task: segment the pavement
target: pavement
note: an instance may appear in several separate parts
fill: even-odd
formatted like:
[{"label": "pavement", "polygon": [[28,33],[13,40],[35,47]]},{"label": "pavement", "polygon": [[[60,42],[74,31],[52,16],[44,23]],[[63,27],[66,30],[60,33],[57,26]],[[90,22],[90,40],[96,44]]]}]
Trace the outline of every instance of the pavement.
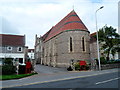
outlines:
[{"label": "pavement", "polygon": [[52,67],[43,65],[39,65],[39,64],[35,66],[35,71],[39,73],[50,74],[64,72],[68,72],[66,68],[62,68]]},{"label": "pavement", "polygon": [[55,68],[47,66],[39,65],[37,65],[35,70],[39,73],[36,75],[35,75],[28,77],[20,79],[10,80],[0,81],[1,84],[2,82],[2,86],[0,88],[16,87],[20,86],[31,85],[40,83],[44,83],[58,81],[73,79],[87,77],[94,76],[102,74],[112,73],[114,72],[118,72],[119,69],[115,68],[117,69],[113,69],[98,71],[68,71],[64,68]]}]

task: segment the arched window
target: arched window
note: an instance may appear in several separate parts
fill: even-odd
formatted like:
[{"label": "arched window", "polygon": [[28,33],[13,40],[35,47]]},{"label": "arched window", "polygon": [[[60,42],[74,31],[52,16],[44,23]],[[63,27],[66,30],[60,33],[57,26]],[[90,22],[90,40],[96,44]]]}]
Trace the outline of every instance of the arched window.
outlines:
[{"label": "arched window", "polygon": [[82,38],[82,48],[84,52],[85,50],[85,40],[83,36]]},{"label": "arched window", "polygon": [[72,37],[70,37],[70,52],[74,51],[73,50],[72,41]]}]

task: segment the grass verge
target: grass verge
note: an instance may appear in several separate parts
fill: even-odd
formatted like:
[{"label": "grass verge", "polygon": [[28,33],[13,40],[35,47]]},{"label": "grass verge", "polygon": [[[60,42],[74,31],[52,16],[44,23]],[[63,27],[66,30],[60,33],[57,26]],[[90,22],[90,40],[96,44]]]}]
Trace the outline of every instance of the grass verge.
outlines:
[{"label": "grass verge", "polygon": [[25,74],[13,75],[0,75],[0,80],[7,80],[18,79],[30,76],[37,74],[38,73],[33,73],[29,74]]}]

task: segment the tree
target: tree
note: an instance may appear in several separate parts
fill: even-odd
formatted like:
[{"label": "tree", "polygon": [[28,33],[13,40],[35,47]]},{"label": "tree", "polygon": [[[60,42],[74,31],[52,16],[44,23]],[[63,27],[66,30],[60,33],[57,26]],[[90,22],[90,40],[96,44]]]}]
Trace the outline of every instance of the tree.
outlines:
[{"label": "tree", "polygon": [[117,32],[116,34],[116,29],[115,29],[111,26],[109,27],[105,26],[101,29],[100,29],[98,33],[99,39],[100,44],[102,45],[101,48],[102,49],[104,50],[104,54],[105,52],[107,56],[106,59],[109,60],[109,57],[110,53],[114,56],[116,52],[120,51],[120,46],[119,48],[120,42],[120,36]]}]

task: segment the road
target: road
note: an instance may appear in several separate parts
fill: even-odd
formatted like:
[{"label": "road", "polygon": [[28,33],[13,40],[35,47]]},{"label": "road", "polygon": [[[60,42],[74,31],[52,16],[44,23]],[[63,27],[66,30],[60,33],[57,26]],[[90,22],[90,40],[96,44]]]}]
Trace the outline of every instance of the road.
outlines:
[{"label": "road", "polygon": [[77,78],[70,79],[64,80],[60,80],[48,82],[34,84],[22,86],[16,87],[11,87],[14,88],[74,88],[74,89],[75,90],[75,88],[114,88],[118,88],[118,84],[120,83],[120,77],[118,77],[118,72],[112,72],[114,73],[109,73],[103,74],[92,76]]}]

